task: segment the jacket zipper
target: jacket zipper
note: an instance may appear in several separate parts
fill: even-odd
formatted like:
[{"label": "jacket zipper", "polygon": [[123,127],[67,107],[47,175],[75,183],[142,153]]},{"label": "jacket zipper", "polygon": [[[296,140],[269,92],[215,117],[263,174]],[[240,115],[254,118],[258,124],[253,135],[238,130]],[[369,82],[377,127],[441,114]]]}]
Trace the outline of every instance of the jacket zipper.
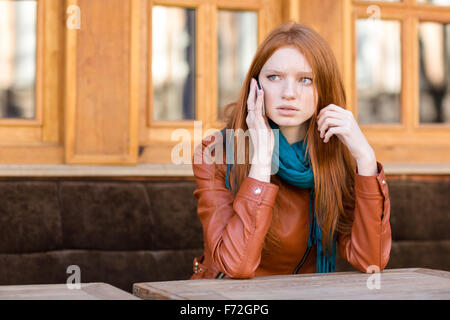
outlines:
[{"label": "jacket zipper", "polygon": [[306,251],[301,260],[295,269],[294,268],[293,274],[297,274],[299,270],[306,260],[307,256],[308,256],[311,249],[311,247],[308,247]]}]

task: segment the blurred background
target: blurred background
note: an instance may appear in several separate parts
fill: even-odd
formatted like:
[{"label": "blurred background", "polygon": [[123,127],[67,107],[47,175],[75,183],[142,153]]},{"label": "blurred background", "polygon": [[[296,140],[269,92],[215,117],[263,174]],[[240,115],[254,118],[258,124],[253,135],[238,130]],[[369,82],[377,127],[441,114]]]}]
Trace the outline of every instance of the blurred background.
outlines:
[{"label": "blurred background", "polygon": [[[209,129],[222,129],[225,125],[223,107],[237,99],[247,71],[259,44],[274,27],[290,20],[311,26],[329,42],[336,56],[346,89],[348,109],[352,111],[387,174],[391,203],[391,222],[394,240],[388,268],[425,267],[450,271],[450,0],[365,1],[361,0],[94,0],[0,0],[0,191],[3,205],[0,209],[0,262],[9,267],[0,269],[0,284],[43,283],[66,282],[65,267],[71,264],[81,265],[82,281],[104,281],[130,291],[132,282],[186,279],[192,272],[192,258],[202,253],[202,230],[196,215],[195,184],[190,163],[174,164],[174,146],[183,143],[186,159],[191,159],[193,148]],[[174,138],[173,131],[183,128],[184,140]],[[337,271],[354,270],[340,260]],[[201,133],[194,132],[194,120],[201,124]]]}]

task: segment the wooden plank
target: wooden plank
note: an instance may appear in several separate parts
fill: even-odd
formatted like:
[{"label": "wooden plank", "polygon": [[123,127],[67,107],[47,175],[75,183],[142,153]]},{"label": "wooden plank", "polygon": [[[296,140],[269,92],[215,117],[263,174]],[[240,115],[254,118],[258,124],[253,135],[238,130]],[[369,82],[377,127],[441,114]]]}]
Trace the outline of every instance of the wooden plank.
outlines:
[{"label": "wooden plank", "polygon": [[[77,44],[77,30],[67,29],[66,34],[65,49],[66,53],[65,62],[65,85],[66,89],[65,96],[65,153],[66,162],[74,157],[75,149],[75,117],[77,98],[76,71],[77,72],[76,62],[77,58],[76,52]],[[77,0],[66,0],[66,7],[78,5]]]},{"label": "wooden plank", "polygon": [[69,289],[66,284],[54,284],[32,285],[20,285],[0,286],[0,300],[100,300],[138,300],[138,298],[120,289],[105,283],[81,283],[81,289]]},{"label": "wooden plank", "polygon": [[164,181],[168,177],[178,177],[179,181],[186,177],[193,177],[192,165],[178,165],[148,164],[132,166],[118,166],[94,165],[90,166],[78,165],[16,165],[2,165],[0,167],[0,177],[89,177],[103,177],[107,178],[122,177],[140,177],[151,178],[164,177]]},{"label": "wooden plank", "polygon": [[45,57],[48,52],[49,51],[45,49],[46,45],[45,32],[46,28],[45,28],[44,24],[48,22],[49,20],[46,14],[47,9],[43,1],[37,1],[36,39],[36,56],[35,61],[36,65],[35,72],[35,117],[34,121],[42,125],[42,113],[43,102],[44,84],[46,72],[45,65]]},{"label": "wooden plank", "polygon": [[[23,152],[24,147],[17,152],[16,159],[12,164],[0,164],[0,177],[29,177],[100,177],[113,179],[117,177],[130,178],[141,177],[146,180],[153,178],[158,179],[165,178],[163,179],[194,180],[192,165],[188,164],[179,164],[179,165],[159,163],[143,164],[139,164],[135,166],[123,166],[93,165],[89,166],[79,165],[50,164],[42,165],[43,158],[39,158],[39,150],[35,151],[34,157],[20,160],[28,160],[31,164],[15,164],[20,158],[20,152]],[[383,163],[385,173],[387,176],[388,182],[394,180],[425,181],[450,181],[450,163],[444,164],[427,164],[420,166],[419,164],[397,163]],[[62,148],[54,149],[49,148],[41,154],[55,153],[59,151],[60,163],[63,163]],[[4,152],[0,150],[0,156],[5,156]],[[11,154],[6,156],[11,159]],[[11,153],[15,153],[12,148]]]},{"label": "wooden plank", "polygon": [[[144,299],[197,299],[201,300],[214,299],[250,299],[254,300],[301,299],[437,299],[450,299],[450,272],[438,270],[411,268],[407,269],[389,269],[377,274],[367,274],[359,272],[342,272],[323,274],[310,274],[257,277],[248,280],[230,279],[211,279],[137,283],[133,285],[133,294]],[[376,282],[371,280],[379,276],[379,289],[375,288]]]},{"label": "wooden plank", "polygon": [[1,146],[0,151],[0,156],[2,165],[11,164],[60,164],[64,163],[64,151],[62,146],[48,145],[44,145],[37,143],[33,145],[23,145]]},{"label": "wooden plank", "polygon": [[416,273],[420,273],[434,276],[444,278],[450,279],[450,272],[445,271],[441,270],[437,270],[421,268],[415,271]]},{"label": "wooden plank", "polygon": [[450,163],[450,147],[435,144],[421,145],[417,144],[417,146],[406,145],[385,145],[370,143],[370,138],[366,136],[375,153],[378,160],[384,163],[392,162],[393,163],[406,163],[417,164],[419,168],[423,164],[429,164]]},{"label": "wooden plank", "polygon": [[[127,100],[130,94],[128,84],[130,80],[129,68],[130,42],[130,7],[129,2],[111,1],[107,7],[99,1],[77,0],[81,10],[81,29],[77,31],[76,64],[77,70],[76,74],[77,100],[74,120],[75,128],[74,159],[70,159],[71,163],[81,162],[79,158],[89,159],[93,162],[107,156],[127,153],[123,138],[127,136],[127,119],[129,115],[129,104]],[[98,39],[102,39],[99,43]]]},{"label": "wooden plank", "polygon": [[[402,32],[401,36],[402,40],[401,57],[402,62],[401,97],[401,115],[402,123],[410,134],[417,136],[418,132],[414,130],[417,126],[419,114],[419,65],[418,50],[417,27],[415,19],[411,17],[407,17],[402,24]],[[418,72],[410,72],[416,70]]]},{"label": "wooden plank", "polygon": [[320,34],[327,42],[330,46],[336,58],[339,69],[342,73],[344,65],[344,49],[342,40],[348,36],[344,34],[345,28],[344,30],[343,9],[344,1],[327,0],[315,1],[302,0],[300,3],[300,23],[308,25],[310,27]]},{"label": "wooden plank", "polygon": [[41,105],[42,115],[38,114],[42,119],[42,141],[49,143],[62,143],[63,138],[63,126],[62,119],[63,107],[61,100],[63,93],[63,81],[64,67],[63,63],[64,49],[64,41],[65,19],[61,19],[61,14],[65,12],[64,2],[59,0],[45,0],[38,3],[45,8],[45,16],[41,24],[43,25],[42,30],[38,31],[38,36],[42,38],[44,49],[38,70],[38,75],[36,81],[43,83],[37,90],[36,95],[40,94],[43,96],[36,101]]},{"label": "wooden plank", "polygon": [[[0,145],[18,145],[26,143],[32,144],[37,143],[41,140],[42,131],[40,127],[25,126],[23,127],[12,126],[10,127],[4,126],[0,126]],[[20,121],[25,121],[24,119]]]},{"label": "wooden plank", "polygon": [[294,21],[298,23],[300,23],[301,19],[300,14],[300,5],[299,1],[295,0],[285,0],[285,5],[284,3],[283,9],[287,11],[283,12],[284,18],[285,20],[289,20]]},{"label": "wooden plank", "polygon": [[139,46],[140,12],[139,8],[140,0],[124,1],[112,1],[107,7],[100,1],[72,0],[67,3],[78,5],[81,11],[81,29],[67,30],[67,64],[66,139],[66,162],[71,163],[98,164],[135,164],[137,159],[138,120],[140,75],[139,66],[140,51]]}]

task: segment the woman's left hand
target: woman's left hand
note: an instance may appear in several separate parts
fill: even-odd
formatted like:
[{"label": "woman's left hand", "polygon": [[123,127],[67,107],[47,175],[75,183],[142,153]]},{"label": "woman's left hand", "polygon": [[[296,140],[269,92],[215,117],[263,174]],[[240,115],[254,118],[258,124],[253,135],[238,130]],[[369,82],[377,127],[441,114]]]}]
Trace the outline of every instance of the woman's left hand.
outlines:
[{"label": "woman's left hand", "polygon": [[356,160],[369,158],[374,156],[373,150],[367,141],[354,118],[353,113],[338,106],[333,104],[330,104],[320,111],[317,117],[318,130],[320,131],[320,137],[323,138],[323,142],[327,143],[331,137],[331,136],[336,135],[344,145],[346,145],[350,152]]}]

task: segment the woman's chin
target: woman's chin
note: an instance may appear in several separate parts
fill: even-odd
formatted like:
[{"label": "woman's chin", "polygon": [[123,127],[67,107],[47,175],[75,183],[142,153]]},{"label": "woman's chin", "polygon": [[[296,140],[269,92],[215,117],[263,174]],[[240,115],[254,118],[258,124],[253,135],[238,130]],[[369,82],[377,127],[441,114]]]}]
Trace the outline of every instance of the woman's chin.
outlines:
[{"label": "woman's chin", "polygon": [[280,127],[294,126],[298,126],[305,122],[303,121],[298,119],[287,117],[281,117],[277,116],[279,117],[270,117],[270,119],[274,122]]}]

